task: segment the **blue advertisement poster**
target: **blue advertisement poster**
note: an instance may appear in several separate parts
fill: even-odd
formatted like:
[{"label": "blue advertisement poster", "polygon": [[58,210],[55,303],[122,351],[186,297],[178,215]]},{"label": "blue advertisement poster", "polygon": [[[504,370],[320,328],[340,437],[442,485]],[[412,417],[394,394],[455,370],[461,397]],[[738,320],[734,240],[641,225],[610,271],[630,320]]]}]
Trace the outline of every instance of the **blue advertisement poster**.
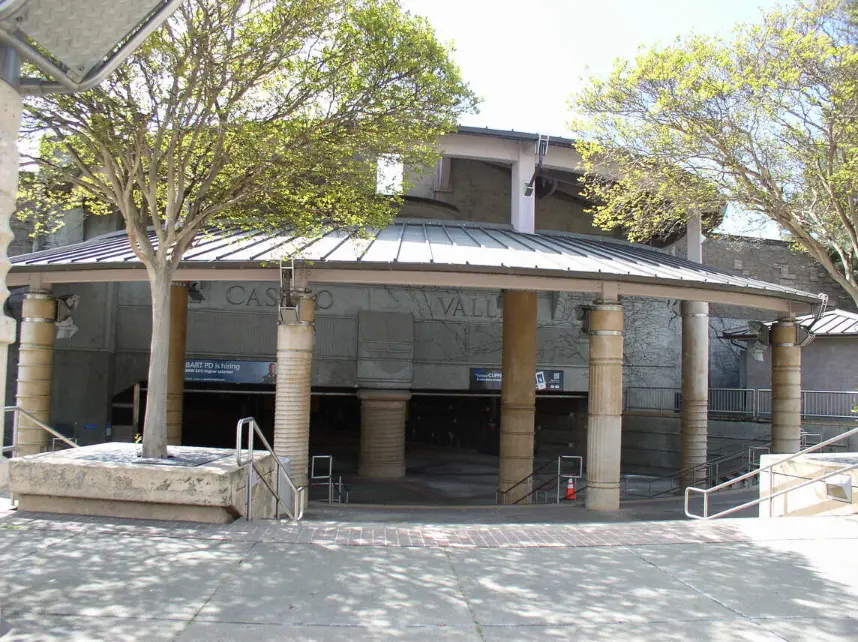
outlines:
[{"label": "blue advertisement poster", "polygon": [[[492,368],[470,368],[470,390],[500,390],[502,383],[502,374],[500,369]],[[564,383],[564,374],[562,370],[538,370],[535,374],[535,386],[537,390],[551,390],[562,391]]]},{"label": "blue advertisement poster", "polygon": [[277,366],[276,362],[269,361],[197,360],[186,360],[185,369],[185,381],[260,384],[274,384],[276,379]]}]

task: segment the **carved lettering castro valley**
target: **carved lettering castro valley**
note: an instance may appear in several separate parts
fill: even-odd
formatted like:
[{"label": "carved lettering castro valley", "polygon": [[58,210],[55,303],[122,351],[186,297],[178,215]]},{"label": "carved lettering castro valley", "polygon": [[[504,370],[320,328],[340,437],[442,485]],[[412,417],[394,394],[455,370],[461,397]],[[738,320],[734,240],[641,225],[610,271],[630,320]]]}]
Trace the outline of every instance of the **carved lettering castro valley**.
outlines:
[{"label": "carved lettering castro valley", "polygon": [[264,307],[274,307],[278,305],[278,288],[273,286],[265,288],[250,287],[242,285],[232,285],[226,291],[226,300],[228,304],[235,306]]},{"label": "carved lettering castro valley", "polygon": [[436,317],[487,318],[494,318],[499,316],[496,297],[464,296],[437,296],[433,302],[432,314]]}]

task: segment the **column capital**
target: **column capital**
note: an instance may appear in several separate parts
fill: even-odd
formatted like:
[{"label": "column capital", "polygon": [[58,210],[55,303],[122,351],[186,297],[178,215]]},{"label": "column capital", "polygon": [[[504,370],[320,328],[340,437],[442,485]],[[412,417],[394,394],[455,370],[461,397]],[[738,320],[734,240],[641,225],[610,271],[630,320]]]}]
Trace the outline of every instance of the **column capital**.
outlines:
[{"label": "column capital", "polygon": [[24,296],[25,299],[34,300],[52,300],[56,297],[47,289],[42,288],[35,290],[31,290],[25,293]]},{"label": "column capital", "polygon": [[800,347],[798,343],[798,335],[797,330],[798,326],[795,320],[778,320],[771,328],[770,340],[772,348],[787,348]]},{"label": "column capital", "polygon": [[681,301],[680,308],[681,317],[709,317],[709,306],[708,302],[692,301]]},{"label": "column capital", "polygon": [[591,309],[606,310],[623,310],[623,305],[617,300],[597,299],[592,302]]},{"label": "column capital", "polygon": [[48,293],[43,291],[29,292],[25,294],[22,309],[22,322],[27,323],[55,323],[57,314],[56,301],[55,297]]},{"label": "column capital", "polygon": [[313,325],[315,313],[316,295],[307,289],[281,290],[278,320],[279,325]]}]

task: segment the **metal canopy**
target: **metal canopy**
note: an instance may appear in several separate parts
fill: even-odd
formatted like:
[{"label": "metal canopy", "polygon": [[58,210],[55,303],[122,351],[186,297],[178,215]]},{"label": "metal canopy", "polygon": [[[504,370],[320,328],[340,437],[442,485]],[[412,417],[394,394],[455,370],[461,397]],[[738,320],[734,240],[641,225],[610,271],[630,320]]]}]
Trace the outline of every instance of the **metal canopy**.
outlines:
[{"label": "metal canopy", "polygon": [[22,93],[42,93],[59,90],[80,91],[94,87],[108,75],[179,7],[183,0],[0,0],[0,43],[12,47],[25,59],[33,63],[56,82],[25,78],[21,80]]},{"label": "metal canopy", "polygon": [[[421,285],[446,285],[483,282],[489,287],[509,287],[510,280],[494,279],[489,275],[525,277],[551,277],[555,283],[565,279],[632,283],[745,293],[761,300],[766,297],[812,304],[821,303],[820,296],[792,288],[738,276],[643,246],[603,237],[548,231],[531,234],[516,232],[510,226],[467,222],[400,219],[378,232],[360,234],[337,230],[313,238],[285,233],[259,233],[208,231],[186,253],[182,268],[193,269],[195,280],[220,280],[227,269],[274,268],[281,259],[293,259],[300,265],[311,266],[317,281],[325,271],[335,269],[340,277],[349,269],[349,282],[402,282],[396,272],[421,273]],[[105,235],[85,242],[12,258],[11,284],[28,283],[26,273],[41,273],[47,282],[67,282],[88,272],[87,281],[137,280],[128,278],[128,268],[142,268],[129,246],[125,231]],[[217,270],[221,272],[199,277],[202,270]],[[158,237],[152,231],[149,237],[155,245]],[[373,271],[373,277],[359,275]]]},{"label": "metal canopy", "polygon": [[804,316],[797,318],[797,322],[818,337],[839,337],[854,336],[858,335],[858,314],[844,310],[838,309],[833,309],[827,311],[818,318],[812,315]]}]

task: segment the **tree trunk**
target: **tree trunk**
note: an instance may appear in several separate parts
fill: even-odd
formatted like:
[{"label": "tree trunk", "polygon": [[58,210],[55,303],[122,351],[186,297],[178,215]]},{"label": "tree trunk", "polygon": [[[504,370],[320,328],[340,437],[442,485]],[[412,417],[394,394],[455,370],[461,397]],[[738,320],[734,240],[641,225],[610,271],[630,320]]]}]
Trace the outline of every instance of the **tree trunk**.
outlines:
[{"label": "tree trunk", "polygon": [[170,334],[170,289],[172,272],[164,266],[148,267],[152,308],[152,329],[148,378],[148,390],[143,432],[143,458],[165,458],[167,454],[167,424],[168,362]]}]

